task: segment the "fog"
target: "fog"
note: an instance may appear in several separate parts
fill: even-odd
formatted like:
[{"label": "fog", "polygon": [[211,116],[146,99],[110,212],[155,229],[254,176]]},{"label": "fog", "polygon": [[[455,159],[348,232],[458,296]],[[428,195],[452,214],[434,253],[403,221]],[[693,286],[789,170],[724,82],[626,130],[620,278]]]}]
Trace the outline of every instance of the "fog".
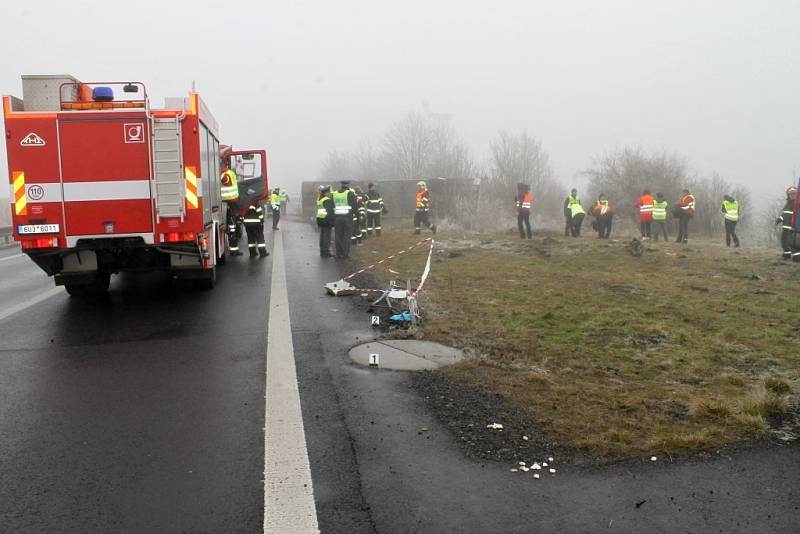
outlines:
[{"label": "fog", "polygon": [[[498,2],[426,1],[386,2],[341,0],[337,2],[170,2],[17,2],[4,5],[0,49],[0,93],[21,96],[20,74],[69,73],[82,80],[140,80],[146,83],[156,106],[167,96],[185,95],[193,82],[221,125],[222,141],[240,148],[265,147],[269,150],[271,183],[297,193],[301,181],[318,177],[321,163],[331,150],[352,150],[365,139],[378,143],[384,130],[409,112],[446,114],[479,163],[488,157],[488,146],[499,130],[526,130],[540,138],[564,187],[585,183],[579,175],[599,155],[629,144],[683,154],[699,174],[719,173],[732,183],[748,186],[759,203],[779,196],[800,170],[800,29],[800,2],[790,0],[752,1],[626,1]],[[0,159],[5,169],[5,145],[1,146]]]}]

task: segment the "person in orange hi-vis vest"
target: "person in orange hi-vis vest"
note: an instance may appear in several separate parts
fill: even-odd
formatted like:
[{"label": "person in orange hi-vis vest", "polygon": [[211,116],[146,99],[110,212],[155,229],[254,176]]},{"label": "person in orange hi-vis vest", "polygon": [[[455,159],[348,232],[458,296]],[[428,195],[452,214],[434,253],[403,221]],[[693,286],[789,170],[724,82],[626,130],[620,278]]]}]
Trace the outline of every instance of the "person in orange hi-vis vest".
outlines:
[{"label": "person in orange hi-vis vest", "polygon": [[680,200],[675,204],[675,211],[679,220],[679,234],[676,242],[687,243],[688,241],[688,228],[689,222],[693,217],[695,209],[695,198],[688,189],[684,189]]},{"label": "person in orange hi-vis vest", "polygon": [[653,205],[655,200],[649,190],[644,190],[642,194],[637,201],[635,206],[639,211],[640,231],[642,240],[647,240],[651,239],[651,229],[653,217]]},{"label": "person in orange hi-vis vest", "polygon": [[518,228],[521,239],[532,239],[532,232],[530,220],[530,216],[532,204],[532,195],[528,184],[518,183],[518,193],[515,197],[515,204],[517,215]]},{"label": "person in orange hi-vis vest", "polygon": [[431,204],[431,196],[426,184],[424,181],[419,181],[417,184],[418,189],[416,195],[416,208],[414,220],[415,230],[415,234],[420,234],[422,224],[429,228],[435,235],[436,231],[436,225],[431,224],[429,217],[429,212]]},{"label": "person in orange hi-vis vest", "polygon": [[596,218],[592,226],[598,233],[598,238],[603,239],[608,239],[611,231],[614,213],[614,210],[604,193],[599,193],[596,204],[590,209],[589,214],[595,216]]}]

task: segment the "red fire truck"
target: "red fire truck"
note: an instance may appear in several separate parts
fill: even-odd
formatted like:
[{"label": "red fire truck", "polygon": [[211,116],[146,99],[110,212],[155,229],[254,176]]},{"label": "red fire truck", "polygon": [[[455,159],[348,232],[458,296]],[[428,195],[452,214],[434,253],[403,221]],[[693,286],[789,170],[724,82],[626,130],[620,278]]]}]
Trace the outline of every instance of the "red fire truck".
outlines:
[{"label": "red fire truck", "polygon": [[[217,266],[224,263],[226,251],[226,205],[220,198],[220,158],[218,124],[196,92],[192,92],[185,98],[167,98],[163,109],[151,108],[146,87],[140,82],[85,83],[65,76],[23,76],[23,99],[4,95],[3,100],[14,237],[28,256],[72,295],[84,295],[107,291],[111,274],[131,270],[167,269],[175,279],[195,279],[200,287],[211,288],[215,283]],[[240,206],[266,197],[268,191],[266,151],[226,151],[232,168],[239,170]]]}]

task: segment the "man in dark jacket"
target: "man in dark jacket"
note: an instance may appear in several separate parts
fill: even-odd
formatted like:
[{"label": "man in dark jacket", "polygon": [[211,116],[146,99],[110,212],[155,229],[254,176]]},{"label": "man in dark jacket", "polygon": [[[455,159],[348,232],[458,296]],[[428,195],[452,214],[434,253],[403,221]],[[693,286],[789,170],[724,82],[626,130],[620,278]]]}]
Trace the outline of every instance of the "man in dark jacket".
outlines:
[{"label": "man in dark jacket", "polygon": [[330,246],[334,221],[334,204],[330,194],[331,186],[320,186],[318,198],[316,202],[317,211],[316,216],[316,220],[320,233],[319,248],[320,246],[320,256],[324,258],[331,257]]}]

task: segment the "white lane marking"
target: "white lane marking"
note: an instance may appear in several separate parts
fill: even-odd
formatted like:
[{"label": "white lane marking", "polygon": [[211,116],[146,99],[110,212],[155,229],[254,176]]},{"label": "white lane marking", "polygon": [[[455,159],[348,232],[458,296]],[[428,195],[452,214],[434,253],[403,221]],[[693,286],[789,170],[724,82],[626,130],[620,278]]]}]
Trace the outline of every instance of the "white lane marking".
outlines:
[{"label": "white lane marking", "polygon": [[0,258],[0,262],[10,260],[17,258],[23,257],[23,254],[20,253],[15,255]]},{"label": "white lane marking", "polygon": [[50,298],[58,294],[63,294],[65,290],[61,287],[55,287],[43,293],[34,296],[27,300],[17,304],[7,309],[0,311],[0,321],[5,319],[30,307],[34,305]]},{"label": "white lane marking", "polygon": [[282,240],[282,233],[276,233],[274,237],[272,278],[269,300],[269,315],[266,362],[265,455],[264,480],[264,533],[315,533],[319,532],[297,380],[292,339]]}]

